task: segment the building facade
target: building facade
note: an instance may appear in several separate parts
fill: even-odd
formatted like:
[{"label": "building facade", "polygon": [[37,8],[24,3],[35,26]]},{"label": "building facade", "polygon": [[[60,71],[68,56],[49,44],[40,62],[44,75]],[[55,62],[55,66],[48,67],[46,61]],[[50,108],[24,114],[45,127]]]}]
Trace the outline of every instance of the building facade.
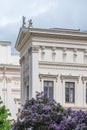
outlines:
[{"label": "building facade", "polygon": [[19,32],[16,44],[16,49],[20,52],[21,60],[20,58],[21,68],[21,97],[22,101],[21,103],[23,104],[26,98],[30,98],[35,97],[36,93],[36,91],[40,91],[39,92],[43,91],[47,93],[49,97],[53,98],[63,106],[66,107],[71,107],[75,109],[86,109],[87,107],[87,32],[81,32],[80,30],[60,29],[55,29],[57,28],[51,29],[33,28],[31,23],[30,27],[26,27],[25,25],[21,27]]},{"label": "building facade", "polygon": [[11,43],[6,41],[0,41],[0,96],[2,100],[6,107],[7,108],[9,109],[12,117],[10,118],[15,119],[17,118],[17,114],[19,110],[20,106],[20,71],[19,58],[20,58],[18,54],[12,54],[11,51]]}]

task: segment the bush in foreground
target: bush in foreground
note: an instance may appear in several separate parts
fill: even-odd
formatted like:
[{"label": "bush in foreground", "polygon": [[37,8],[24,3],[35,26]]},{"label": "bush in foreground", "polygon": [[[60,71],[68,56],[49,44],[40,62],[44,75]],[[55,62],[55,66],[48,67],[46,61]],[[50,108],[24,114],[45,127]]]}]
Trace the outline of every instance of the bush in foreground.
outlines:
[{"label": "bush in foreground", "polygon": [[8,108],[7,110],[4,104],[3,106],[3,103],[0,97],[0,130],[10,130],[11,122],[8,118],[11,114],[10,115]]},{"label": "bush in foreground", "polygon": [[26,128],[33,128],[33,130],[87,130],[87,112],[84,112],[80,110],[79,111],[75,111],[70,108],[66,110],[58,103],[54,100],[49,98],[43,93],[37,93],[36,98],[36,99],[33,98],[30,100],[27,99],[25,104],[24,104],[22,109],[21,112],[20,117],[18,117],[17,122],[15,122],[12,126],[12,130],[24,130]]}]

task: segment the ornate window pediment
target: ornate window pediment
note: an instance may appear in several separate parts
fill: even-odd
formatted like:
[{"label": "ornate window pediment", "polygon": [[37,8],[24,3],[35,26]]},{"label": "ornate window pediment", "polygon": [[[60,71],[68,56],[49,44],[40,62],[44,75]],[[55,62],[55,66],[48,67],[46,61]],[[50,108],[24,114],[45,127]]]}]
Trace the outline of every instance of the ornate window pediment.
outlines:
[{"label": "ornate window pediment", "polygon": [[64,79],[70,79],[77,80],[77,84],[79,80],[79,76],[67,75],[61,75],[60,78],[62,83]]},{"label": "ornate window pediment", "polygon": [[59,75],[47,74],[39,74],[39,76],[40,80],[45,78],[46,79],[56,79],[57,82],[58,76]]}]

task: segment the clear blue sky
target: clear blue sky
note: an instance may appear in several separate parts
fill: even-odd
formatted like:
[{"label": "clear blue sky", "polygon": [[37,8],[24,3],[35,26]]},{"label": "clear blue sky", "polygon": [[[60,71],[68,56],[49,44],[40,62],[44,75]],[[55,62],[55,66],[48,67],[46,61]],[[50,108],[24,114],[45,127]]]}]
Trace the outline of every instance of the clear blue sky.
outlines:
[{"label": "clear blue sky", "polygon": [[15,44],[19,30],[22,24],[22,16],[25,16],[27,24],[28,24],[28,20],[31,18],[33,21],[33,25],[34,27],[45,28],[63,28],[76,29],[80,29],[86,31],[87,29],[87,0],[4,0],[0,0],[0,41],[9,41],[13,43],[13,45]]}]

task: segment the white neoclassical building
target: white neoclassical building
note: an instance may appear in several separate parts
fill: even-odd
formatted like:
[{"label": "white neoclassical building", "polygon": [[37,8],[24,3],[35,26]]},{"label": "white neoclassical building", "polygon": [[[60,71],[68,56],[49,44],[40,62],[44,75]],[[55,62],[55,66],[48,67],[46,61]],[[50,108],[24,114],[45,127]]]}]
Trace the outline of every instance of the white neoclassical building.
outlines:
[{"label": "white neoclassical building", "polygon": [[58,102],[65,107],[71,107],[75,109],[86,109],[87,107],[87,32],[82,32],[79,30],[52,28],[51,29],[35,28],[32,27],[32,23],[30,20],[30,24],[29,27],[25,27],[25,23],[23,20],[23,24],[19,32],[16,44],[16,49],[20,52],[21,60],[20,58],[21,66],[21,76],[22,74],[21,81],[21,93],[22,103],[25,103],[24,102],[27,97],[32,98],[30,97],[35,97],[36,91],[43,91],[47,93],[49,97],[53,98]]},{"label": "white neoclassical building", "polygon": [[12,54],[11,51],[11,43],[6,41],[0,41],[0,96],[3,101],[3,103],[7,106],[5,107],[9,109],[12,116],[12,117],[10,118],[15,119],[17,118],[17,114],[20,107],[20,71],[19,58],[20,58],[18,54]]}]

